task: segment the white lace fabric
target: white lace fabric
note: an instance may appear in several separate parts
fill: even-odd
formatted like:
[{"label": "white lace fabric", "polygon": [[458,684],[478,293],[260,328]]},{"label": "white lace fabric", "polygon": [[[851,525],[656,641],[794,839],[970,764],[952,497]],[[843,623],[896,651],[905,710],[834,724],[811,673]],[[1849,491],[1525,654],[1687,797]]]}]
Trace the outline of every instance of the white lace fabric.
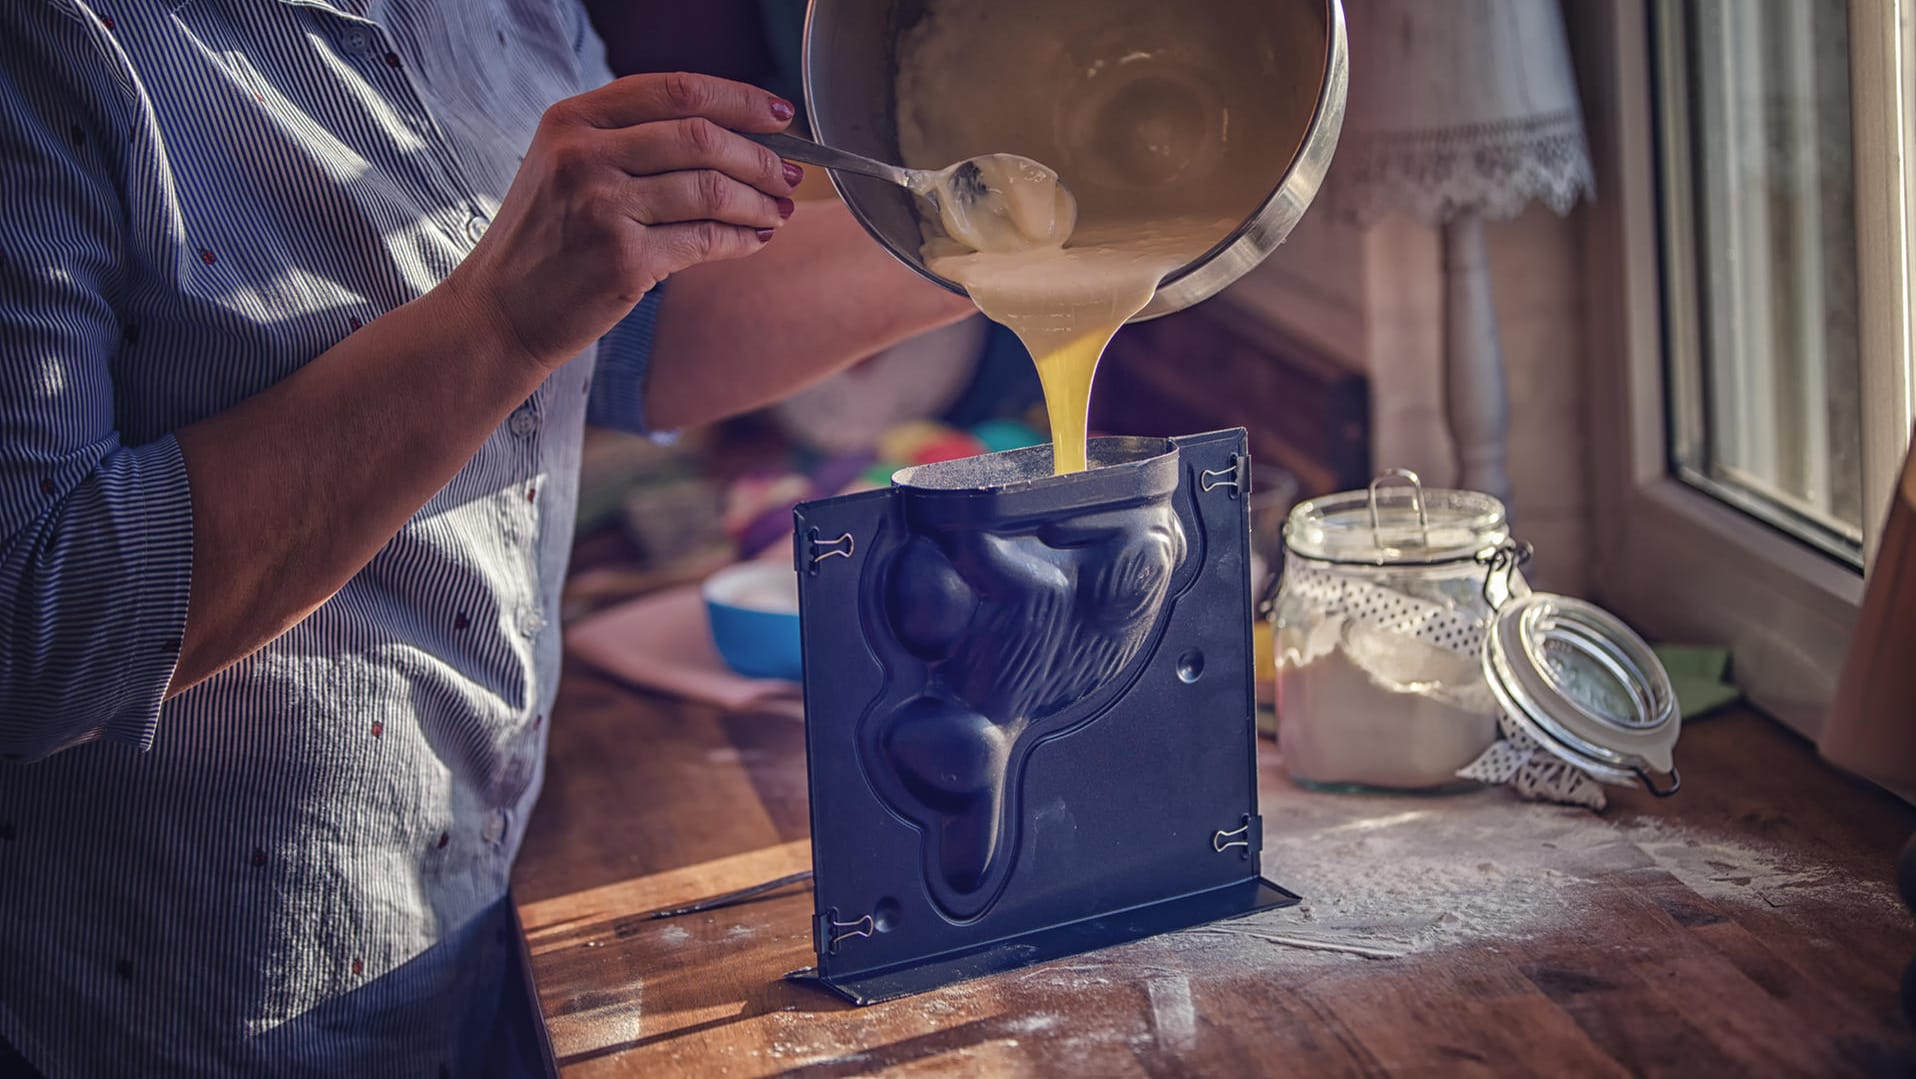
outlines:
[{"label": "white lace fabric", "polygon": [[1339,215],[1365,226],[1393,211],[1401,211],[1424,224],[1437,226],[1464,213],[1476,213],[1491,221],[1515,218],[1530,201],[1540,201],[1559,214],[1567,213],[1579,198],[1594,195],[1594,177],[1581,118],[1573,110],[1516,121],[1418,132],[1368,132],[1349,137],[1340,148],[1332,170],[1331,205]]}]

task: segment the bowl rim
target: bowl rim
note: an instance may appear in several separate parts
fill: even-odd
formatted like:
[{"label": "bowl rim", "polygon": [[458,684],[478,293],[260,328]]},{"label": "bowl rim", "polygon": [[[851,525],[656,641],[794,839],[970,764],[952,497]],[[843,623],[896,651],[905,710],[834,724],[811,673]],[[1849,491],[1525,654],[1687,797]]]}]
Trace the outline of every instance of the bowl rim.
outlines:
[{"label": "bowl rim", "polygon": [[[752,559],[727,566],[707,576],[700,586],[701,596],[709,606],[784,618],[798,618],[798,584],[796,572],[785,562],[762,559]],[[789,609],[768,607],[739,602],[729,590],[743,587],[744,582],[773,581],[790,582],[793,603]]]}]

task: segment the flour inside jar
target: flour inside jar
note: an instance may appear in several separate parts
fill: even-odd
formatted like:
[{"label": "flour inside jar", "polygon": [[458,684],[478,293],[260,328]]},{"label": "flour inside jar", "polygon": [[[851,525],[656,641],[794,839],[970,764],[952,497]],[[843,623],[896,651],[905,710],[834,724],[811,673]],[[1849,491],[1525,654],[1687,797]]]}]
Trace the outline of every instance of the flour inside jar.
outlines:
[{"label": "flour inside jar", "polygon": [[1076,227],[1059,231],[1048,214],[1056,205],[1040,185],[1017,188],[1016,242],[980,246],[963,230],[928,220],[922,252],[930,269],[964,286],[982,311],[1017,334],[1035,360],[1045,395],[1058,474],[1083,470],[1092,383],[1100,357],[1116,330],[1148,305],[1165,276],[1202,257],[1259,208],[1281,176],[1314,105],[1315,86],[1295,76],[1316,62],[1269,35],[1245,30],[1266,25],[1254,0],[1209,0],[1201,9],[1146,0],[928,0],[923,16],[900,41],[897,97],[899,146],[905,164],[926,169],[993,152],[1023,154],[1054,170],[1075,199]]}]

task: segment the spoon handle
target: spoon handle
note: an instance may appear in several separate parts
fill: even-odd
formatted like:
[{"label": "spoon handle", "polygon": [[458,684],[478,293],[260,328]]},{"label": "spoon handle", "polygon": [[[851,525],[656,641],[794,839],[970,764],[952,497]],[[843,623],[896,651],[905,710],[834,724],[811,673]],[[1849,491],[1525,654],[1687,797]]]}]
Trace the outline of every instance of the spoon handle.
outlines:
[{"label": "spoon handle", "polygon": [[806,139],[781,133],[765,134],[740,132],[743,136],[772,150],[783,158],[824,167],[831,170],[850,172],[878,178],[908,189],[915,189],[913,174],[918,170],[908,170],[834,148]]}]

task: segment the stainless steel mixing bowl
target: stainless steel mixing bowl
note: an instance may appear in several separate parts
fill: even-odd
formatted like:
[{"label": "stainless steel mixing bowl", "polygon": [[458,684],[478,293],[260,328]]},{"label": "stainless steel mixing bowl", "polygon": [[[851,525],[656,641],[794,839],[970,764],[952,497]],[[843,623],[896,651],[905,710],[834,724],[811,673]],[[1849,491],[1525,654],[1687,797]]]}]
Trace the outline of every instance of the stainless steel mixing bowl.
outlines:
[{"label": "stainless steel mixing bowl", "polygon": [[[1275,176],[1264,203],[1210,252],[1166,276],[1151,304],[1131,321],[1153,318],[1186,308],[1218,292],[1258,264],[1288,236],[1321,186],[1342,126],[1348,86],[1348,62],[1345,23],[1340,0],[1272,0],[1267,7],[1286,32],[1314,34],[1311,51],[1322,63],[1316,99],[1301,130],[1263,132],[1262,138],[1291,142],[1296,148],[1281,176]],[[902,159],[895,122],[896,47],[900,34],[923,14],[923,0],[810,0],[805,29],[803,78],[812,134],[821,142],[881,160]],[[901,261],[934,282],[959,293],[963,287],[927,268],[920,254],[921,229],[911,195],[892,185],[863,176],[832,174],[833,182],[853,213],[871,235]]]}]

